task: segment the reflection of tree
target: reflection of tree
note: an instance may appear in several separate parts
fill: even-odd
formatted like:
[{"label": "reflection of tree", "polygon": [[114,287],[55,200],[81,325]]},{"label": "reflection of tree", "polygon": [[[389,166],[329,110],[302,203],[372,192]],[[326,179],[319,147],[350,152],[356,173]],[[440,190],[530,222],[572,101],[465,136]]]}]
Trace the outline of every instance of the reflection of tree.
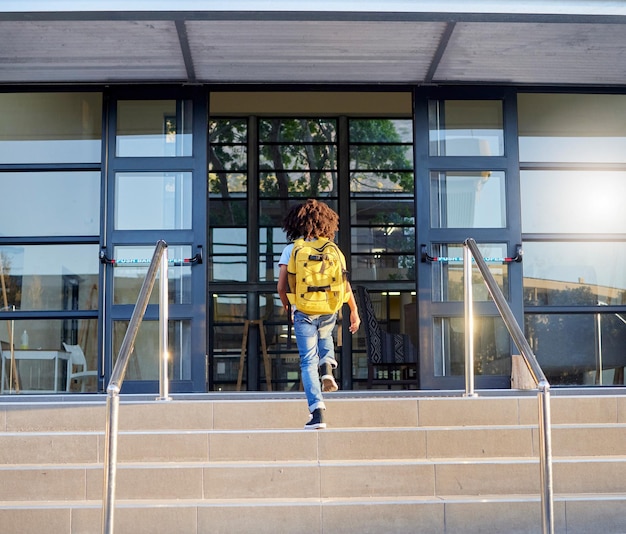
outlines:
[{"label": "reflection of tree", "polygon": [[[393,189],[412,194],[414,190],[414,181],[412,172],[405,172],[413,168],[412,162],[406,158],[406,146],[401,144],[402,139],[396,128],[395,122],[387,119],[376,119],[374,120],[358,120],[350,122],[350,139],[362,144],[355,146],[351,149],[351,168],[359,171],[352,173],[352,189],[366,192],[370,191],[374,192],[383,189],[389,189],[383,182],[387,181],[397,186]],[[377,181],[373,184],[367,170],[375,171]]]},{"label": "reflection of tree", "polygon": [[336,191],[337,177],[337,164],[335,154],[336,125],[334,121],[323,119],[274,119],[259,121],[260,152],[260,192],[263,197],[280,198],[280,211],[285,212],[289,209],[290,197],[317,197],[328,191]]},{"label": "reflection of tree", "polygon": [[[291,119],[278,118],[259,121],[260,192],[264,197],[281,199],[281,209],[286,209],[289,197],[317,197],[328,191],[337,192],[336,129],[335,121],[327,119]],[[396,128],[394,121],[385,119],[359,120],[350,122],[350,138],[358,142],[351,149],[353,190],[372,191],[372,173],[376,175],[377,184],[385,181],[396,185],[395,189],[410,193],[414,191],[414,183],[412,173],[412,163],[406,158],[406,145],[402,145],[402,139]],[[239,184],[229,183],[229,173],[246,172],[247,164],[241,151],[234,148],[245,146],[247,137],[247,122],[240,119],[219,119],[211,122],[209,159],[211,171],[209,182],[210,192],[227,200]]]},{"label": "reflection of tree", "polygon": [[[325,118],[273,118],[258,120],[259,197],[265,200],[260,213],[259,225],[267,228],[266,248],[268,271],[273,259],[272,232],[295,198],[338,197],[338,138],[336,120]],[[350,190],[366,196],[401,193],[412,195],[414,191],[413,164],[407,145],[397,127],[407,123],[384,119],[357,119],[349,122],[350,153],[343,156],[350,159]],[[241,181],[248,171],[247,158],[247,122],[243,119],[216,119],[211,122],[209,154],[210,165],[209,182],[210,195],[222,202],[214,202],[209,213],[211,226],[234,227],[245,227],[248,223],[245,197],[247,184]],[[380,198],[386,206],[369,222],[373,230],[374,248],[383,248],[389,253],[390,267],[403,269],[401,275],[389,274],[414,279],[415,263],[414,223],[413,210],[404,204]]]},{"label": "reflection of tree", "polygon": [[21,280],[15,276],[11,276],[11,261],[7,254],[3,252],[0,252],[0,275],[2,278],[2,297],[3,299],[2,306],[15,306],[17,309],[21,307],[22,294],[21,293]]},{"label": "reflection of tree", "polygon": [[[246,183],[237,183],[234,177],[246,172],[247,164],[245,157],[245,150],[239,149],[246,146],[247,132],[247,124],[245,120],[237,119],[233,120],[212,120],[210,126],[209,165],[210,171],[208,181],[209,194],[216,195],[225,200],[231,198],[231,193],[245,191]],[[245,206],[241,207],[240,203],[226,202],[221,206],[220,221],[220,226],[241,226],[246,220]]]}]

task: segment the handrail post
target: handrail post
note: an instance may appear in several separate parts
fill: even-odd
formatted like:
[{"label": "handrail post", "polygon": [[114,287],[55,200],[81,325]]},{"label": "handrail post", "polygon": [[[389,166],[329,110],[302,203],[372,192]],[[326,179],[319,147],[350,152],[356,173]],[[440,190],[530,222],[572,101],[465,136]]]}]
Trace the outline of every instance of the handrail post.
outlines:
[{"label": "handrail post", "polygon": [[168,259],[167,250],[161,255],[160,268],[159,301],[159,373],[160,393],[157,400],[171,400],[169,393],[169,364],[168,341],[168,321],[169,317],[168,308],[169,293],[168,280]]},{"label": "handrail post", "polygon": [[108,386],[107,393],[106,411],[107,415],[105,427],[104,468],[103,488],[104,500],[103,504],[101,532],[104,534],[113,534],[116,481],[117,443],[119,408],[119,388],[112,386]]},{"label": "handrail post", "polygon": [[472,273],[471,256],[469,248],[465,246],[463,252],[464,280],[464,300],[465,322],[465,381],[466,387],[464,396],[468,397],[472,397],[476,396],[474,389],[474,326],[473,303]]},{"label": "handrail post", "polygon": [[554,533],[553,496],[552,450],[551,438],[550,387],[546,381],[542,381],[538,386],[539,390],[538,394],[539,416],[539,442],[542,449],[540,454],[541,472],[542,520],[543,533]]}]

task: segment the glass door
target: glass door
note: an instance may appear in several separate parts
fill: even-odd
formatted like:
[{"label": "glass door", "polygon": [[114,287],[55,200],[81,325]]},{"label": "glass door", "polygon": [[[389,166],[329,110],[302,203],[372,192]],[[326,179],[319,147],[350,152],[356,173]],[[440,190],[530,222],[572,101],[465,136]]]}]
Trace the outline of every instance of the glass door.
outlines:
[{"label": "glass door", "polygon": [[[419,161],[420,210],[418,224],[418,244],[421,254],[418,277],[420,301],[420,361],[421,387],[425,389],[463,389],[465,380],[465,346],[463,256],[463,242],[470,237],[475,239],[520,324],[522,319],[521,264],[507,260],[516,255],[521,239],[519,212],[519,191],[514,99],[506,95],[492,95],[463,93],[463,101],[452,93],[427,92],[416,99],[417,123],[429,126],[418,131],[417,150],[425,155]],[[473,268],[475,383],[478,388],[510,388],[511,339],[478,271]]]},{"label": "glass door", "polygon": [[[169,312],[168,336],[169,342],[171,392],[205,391],[206,340],[205,333],[205,279],[203,271],[203,253],[205,240],[206,156],[206,125],[201,119],[206,116],[206,100],[201,93],[175,91],[148,99],[120,91],[114,94],[110,100],[108,142],[110,147],[106,182],[107,214],[105,241],[100,255],[106,266],[105,373],[109,375],[116,359],[157,241],[164,240],[168,244]],[[159,375],[158,282],[155,287],[137,337],[125,376],[124,392],[157,392]]]}]

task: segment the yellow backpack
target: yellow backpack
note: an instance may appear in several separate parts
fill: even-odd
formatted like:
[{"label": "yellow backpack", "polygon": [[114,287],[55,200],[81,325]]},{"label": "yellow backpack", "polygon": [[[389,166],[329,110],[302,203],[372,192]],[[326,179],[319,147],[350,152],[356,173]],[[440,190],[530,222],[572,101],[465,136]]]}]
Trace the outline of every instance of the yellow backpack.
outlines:
[{"label": "yellow backpack", "polygon": [[345,258],[336,243],[325,238],[319,238],[311,242],[300,238],[294,241],[294,245],[288,265],[288,279],[290,291],[287,295],[290,302],[300,311],[309,315],[324,315],[336,313],[350,296],[346,291],[347,272],[345,268]]}]

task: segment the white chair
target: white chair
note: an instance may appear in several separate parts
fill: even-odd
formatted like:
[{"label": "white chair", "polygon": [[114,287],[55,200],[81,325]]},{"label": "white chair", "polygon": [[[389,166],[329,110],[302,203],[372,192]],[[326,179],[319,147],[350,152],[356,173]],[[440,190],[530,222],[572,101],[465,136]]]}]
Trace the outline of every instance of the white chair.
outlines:
[{"label": "white chair", "polygon": [[[65,343],[63,343],[64,350],[70,354],[68,365],[66,391],[71,391],[71,385],[73,380],[79,380],[81,384],[81,392],[85,392],[86,383],[90,377],[96,377],[97,380],[98,373],[97,370],[87,370],[87,364],[85,356],[80,345],[72,345]],[[76,367],[78,370],[74,371]]]}]

